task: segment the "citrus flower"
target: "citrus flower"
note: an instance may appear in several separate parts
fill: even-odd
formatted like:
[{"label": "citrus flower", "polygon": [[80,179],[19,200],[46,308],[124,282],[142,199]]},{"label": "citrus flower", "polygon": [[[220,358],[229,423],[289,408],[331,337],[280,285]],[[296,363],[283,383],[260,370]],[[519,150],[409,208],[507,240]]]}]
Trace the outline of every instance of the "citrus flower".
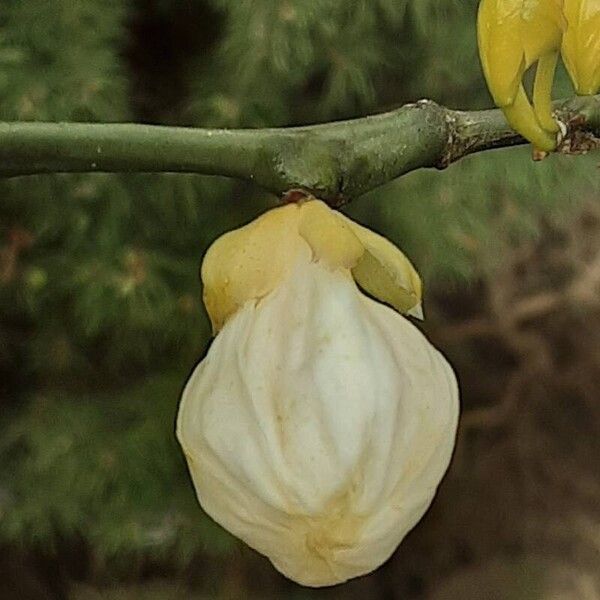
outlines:
[{"label": "citrus flower", "polygon": [[564,0],[564,11],[567,23],[567,29],[563,39],[562,52],[564,61],[578,94],[583,95],[592,95],[600,91],[600,0]]},{"label": "citrus flower", "polygon": [[[547,152],[556,147],[556,134],[559,128],[552,115],[551,91],[565,23],[562,8],[563,0],[482,0],[479,8],[478,19],[478,43],[484,74],[494,101],[503,111],[510,125],[539,149]],[[537,67],[534,85],[532,106],[521,81],[525,71],[536,62]]]},{"label": "citrus flower", "polygon": [[421,282],[407,258],[388,241],[316,200],[275,208],[249,224],[218,239],[207,252],[202,267],[204,301],[217,336],[207,354],[193,372],[182,395],[176,433],[184,451],[200,504],[213,519],[269,559],[278,570],[301,584],[318,587],[332,585],[369,572],[383,563],[426,511],[447,468],[454,445],[459,408],[456,378],[446,360],[402,313],[420,315]]}]

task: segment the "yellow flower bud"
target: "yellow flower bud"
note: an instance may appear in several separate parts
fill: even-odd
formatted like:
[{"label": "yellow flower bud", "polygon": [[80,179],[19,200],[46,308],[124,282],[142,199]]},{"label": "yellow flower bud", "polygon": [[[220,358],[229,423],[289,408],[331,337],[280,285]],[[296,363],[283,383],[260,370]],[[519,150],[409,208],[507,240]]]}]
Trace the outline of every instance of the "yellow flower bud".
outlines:
[{"label": "yellow flower bud", "polygon": [[459,409],[456,379],[447,361],[409,320],[391,308],[362,294],[357,284],[378,299],[405,313],[420,309],[421,287],[418,275],[406,257],[388,241],[315,200],[271,210],[248,225],[219,238],[207,252],[202,268],[205,302],[217,335],[204,360],[196,367],[183,392],[176,432],[183,447],[200,504],[218,523],[268,557],[277,569],[299,583],[315,587],[335,584],[369,572],[381,565],[426,511],[449,462],[453,448]]},{"label": "yellow flower bud", "polygon": [[562,50],[563,59],[578,94],[583,95],[592,95],[600,91],[600,0],[564,0],[564,11],[567,23],[567,29],[563,39]]},{"label": "yellow flower bud", "polygon": [[[478,42],[483,71],[494,101],[503,111],[510,125],[541,150],[549,151],[555,148],[558,126],[552,115],[551,95],[553,80],[565,24],[562,9],[563,0],[482,0],[479,8],[478,19]],[[537,62],[532,106],[523,87],[522,80],[525,71]]]}]

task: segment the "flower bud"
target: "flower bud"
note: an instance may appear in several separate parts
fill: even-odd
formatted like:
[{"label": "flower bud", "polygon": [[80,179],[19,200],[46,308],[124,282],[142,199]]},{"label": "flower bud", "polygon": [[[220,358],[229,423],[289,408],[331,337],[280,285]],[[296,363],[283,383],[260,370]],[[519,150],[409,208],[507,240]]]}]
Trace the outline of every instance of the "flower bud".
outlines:
[{"label": "flower bud", "polygon": [[[562,12],[562,0],[482,0],[479,8],[478,19],[478,42],[483,71],[495,103],[502,109],[510,125],[541,150],[548,151],[555,149],[558,126],[552,115],[551,93],[555,70],[565,24]],[[525,71],[537,61],[537,68],[534,86],[532,106],[523,87],[522,80]]]},{"label": "flower bud", "polygon": [[578,94],[583,95],[592,95],[600,91],[600,0],[564,0],[564,11],[567,24],[567,29],[563,38],[562,51],[563,59]]},{"label": "flower bud", "polygon": [[[183,393],[176,432],[183,447],[200,504],[217,522],[271,560],[276,568],[296,582],[310,586],[332,585],[369,572],[381,565],[426,511],[447,468],[453,449],[459,408],[456,379],[448,362],[401,313],[419,311],[421,295],[420,279],[408,259],[389,242],[316,201],[274,209],[248,225],[221,237],[207,252],[202,269],[205,302],[217,335],[207,355],[193,372]],[[368,297],[357,287],[357,283],[371,294],[397,310]]]}]

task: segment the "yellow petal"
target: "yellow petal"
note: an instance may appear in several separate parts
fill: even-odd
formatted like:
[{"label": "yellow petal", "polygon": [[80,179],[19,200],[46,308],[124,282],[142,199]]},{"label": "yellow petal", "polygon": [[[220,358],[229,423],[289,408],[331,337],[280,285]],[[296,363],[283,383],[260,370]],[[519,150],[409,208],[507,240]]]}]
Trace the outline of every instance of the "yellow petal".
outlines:
[{"label": "yellow petal", "polygon": [[[503,109],[510,125],[540,149],[549,151],[555,148],[554,134],[558,128],[552,116],[551,93],[557,54],[560,48],[565,22],[562,10],[562,0],[481,0],[478,16],[478,43],[485,78],[495,103]],[[526,69],[539,61],[534,90],[534,107],[532,107],[522,85],[522,78]]]},{"label": "yellow petal", "polygon": [[354,267],[364,252],[363,246],[346,222],[339,218],[338,214],[327,206],[323,201],[313,200],[300,205],[301,215],[299,226],[299,233],[311,248],[314,260],[322,261],[331,268],[341,268],[350,269]]},{"label": "yellow petal", "polygon": [[552,101],[552,88],[559,54],[557,50],[540,57],[536,72],[533,95],[533,102],[535,114],[542,128],[549,132],[556,134],[559,130],[559,127],[553,116]]},{"label": "yellow petal", "polygon": [[543,56],[559,50],[565,26],[565,22],[562,10],[562,0],[481,0],[478,15],[478,43],[483,69],[491,93],[498,107],[514,103],[524,71]]},{"label": "yellow petal", "polygon": [[332,269],[340,268],[348,270],[354,267],[364,252],[364,248],[350,228],[336,213],[320,200],[313,200],[300,204],[292,204],[272,209],[247,225],[225,234],[215,241],[206,254],[202,265],[201,276],[204,286],[204,302],[215,332],[221,329],[226,320],[249,300],[260,300],[274,289],[294,266],[303,252],[308,260],[321,262]]},{"label": "yellow petal", "polygon": [[564,11],[567,23],[567,29],[563,39],[562,52],[564,61],[578,94],[585,95],[592,95],[600,91],[600,0],[564,0]]},{"label": "yellow petal", "polygon": [[502,109],[507,120],[513,129],[534,144],[537,149],[549,152],[553,150],[556,146],[556,140],[554,136],[542,128],[521,84],[514,103],[508,106],[503,107]]},{"label": "yellow petal", "polygon": [[521,34],[522,44],[525,54],[527,67],[531,66],[543,55],[560,50],[561,43],[566,24],[563,12],[563,0],[521,0],[523,6],[521,12]]},{"label": "yellow petal", "polygon": [[293,264],[305,245],[297,232],[300,214],[299,205],[292,204],[271,210],[245,226],[225,234],[216,240],[208,250],[202,263],[201,276],[204,286],[204,303],[212,323],[214,333],[220,330],[227,318],[238,310],[248,299],[260,299],[273,290]]},{"label": "yellow petal", "polygon": [[527,67],[521,36],[521,16],[520,12],[521,0],[482,0],[479,7],[478,18],[478,40],[480,56],[485,77],[491,94],[497,106],[503,106],[512,104],[517,93],[524,72]]},{"label": "yellow petal", "polygon": [[352,270],[352,275],[359,286],[375,298],[390,305],[401,313],[422,318],[421,302],[422,298],[422,285],[419,275],[407,257],[394,245],[383,237],[340,214],[364,246],[365,252]]}]

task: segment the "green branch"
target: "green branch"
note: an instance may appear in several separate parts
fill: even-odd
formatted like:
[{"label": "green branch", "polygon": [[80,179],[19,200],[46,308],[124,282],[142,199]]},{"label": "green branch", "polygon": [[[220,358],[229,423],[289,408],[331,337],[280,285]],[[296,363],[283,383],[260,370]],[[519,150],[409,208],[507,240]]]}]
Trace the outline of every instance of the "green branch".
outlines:
[{"label": "green branch", "polygon": [[[0,176],[9,177],[40,173],[75,172],[182,172],[235,177],[251,181],[278,195],[299,188],[335,204],[340,204],[418,168],[443,168],[465,156],[480,151],[526,143],[510,129],[499,110],[466,112],[450,110],[430,101],[420,101],[388,113],[352,120],[305,127],[247,130],[199,129],[127,124],[29,123],[0,123]],[[558,151],[573,153],[599,148],[600,128],[600,96],[559,101],[555,106],[558,118],[567,125],[568,132]]]}]

